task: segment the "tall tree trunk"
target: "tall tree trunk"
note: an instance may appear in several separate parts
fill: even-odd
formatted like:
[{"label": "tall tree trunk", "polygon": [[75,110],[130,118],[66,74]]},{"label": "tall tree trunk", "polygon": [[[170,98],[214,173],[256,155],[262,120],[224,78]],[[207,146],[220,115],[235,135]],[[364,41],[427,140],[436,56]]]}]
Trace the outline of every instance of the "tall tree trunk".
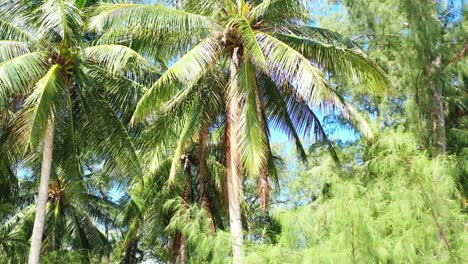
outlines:
[{"label": "tall tree trunk", "polygon": [[[186,183],[183,190],[182,197],[184,205],[185,208],[188,209],[190,203],[192,184],[191,167],[191,163],[189,159],[188,155],[185,155],[183,159],[183,165],[186,176]],[[179,262],[180,264],[184,264],[187,262],[186,241],[187,240],[185,235],[181,233],[180,237],[179,258]]]},{"label": "tall tree trunk", "polygon": [[429,87],[432,94],[432,107],[431,111],[432,119],[432,131],[434,140],[433,145],[433,156],[437,156],[439,154],[445,154],[446,150],[446,142],[445,119],[444,106],[443,101],[442,88],[440,85],[439,77],[440,79],[439,73],[441,65],[442,56],[438,55],[432,63],[432,65],[429,70]]},{"label": "tall tree trunk", "polygon": [[31,245],[29,255],[29,264],[38,264],[40,255],[41,245],[45,222],[47,201],[48,199],[48,190],[50,178],[51,170],[53,149],[54,131],[54,122],[50,121],[47,127],[46,134],[43,143],[43,156],[41,170],[41,174],[39,190],[37,201],[36,211],[35,218],[31,240]]},{"label": "tall tree trunk", "polygon": [[180,246],[181,240],[181,232],[177,230],[174,235],[172,245],[172,262],[170,263],[177,263],[177,259],[179,255],[181,244]]},{"label": "tall tree trunk", "polygon": [[201,132],[199,136],[198,160],[199,162],[199,172],[200,192],[201,206],[206,212],[210,221],[210,231],[213,235],[215,233],[215,229],[214,218],[211,210],[210,201],[206,190],[207,186],[206,172],[207,172],[205,160],[205,148],[206,142],[208,135],[208,130],[210,126],[206,125]]},{"label": "tall tree trunk", "polygon": [[268,174],[266,164],[262,169],[261,174],[259,180],[258,187],[259,191],[260,203],[263,214],[266,214],[267,209],[269,200],[269,189]]},{"label": "tall tree trunk", "polygon": [[132,241],[129,246],[125,249],[124,263],[126,264],[130,264],[134,263],[135,257],[135,255],[137,248],[138,241]]},{"label": "tall tree trunk", "polygon": [[227,177],[227,182],[229,209],[229,216],[231,233],[231,237],[233,245],[233,262],[236,264],[243,263],[244,254],[243,251],[243,234],[241,216],[241,205],[240,207],[242,187],[239,166],[238,136],[237,134],[239,123],[239,112],[240,114],[238,95],[237,96],[238,89],[237,76],[240,65],[241,52],[239,48],[235,48],[232,55],[230,69],[230,83],[227,97],[227,118],[226,133],[227,137],[226,155]]}]

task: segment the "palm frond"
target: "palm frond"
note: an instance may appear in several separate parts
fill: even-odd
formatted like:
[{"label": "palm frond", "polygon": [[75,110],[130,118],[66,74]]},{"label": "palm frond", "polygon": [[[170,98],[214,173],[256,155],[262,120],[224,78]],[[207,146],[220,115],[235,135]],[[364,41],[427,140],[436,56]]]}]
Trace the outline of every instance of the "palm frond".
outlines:
[{"label": "palm frond", "polygon": [[22,29],[16,26],[11,23],[0,18],[0,39],[5,40],[27,41],[29,41],[33,39],[33,38],[29,33]]},{"label": "palm frond", "polygon": [[36,52],[34,53],[29,53],[18,56],[0,63],[0,94],[3,98],[7,98],[12,95],[23,92],[35,82],[42,75],[46,72],[46,63],[45,56],[40,53]]},{"label": "palm frond", "polygon": [[17,41],[9,40],[0,40],[0,62],[11,59],[13,58],[30,52],[30,45],[26,42]]},{"label": "palm frond", "polygon": [[197,135],[201,127],[201,115],[199,110],[191,108],[195,111],[190,111],[186,114],[185,119],[183,123],[183,127],[178,138],[177,143],[176,149],[172,155],[171,169],[170,170],[168,181],[169,184],[173,184],[176,175],[180,166],[180,158],[184,149],[187,145],[190,139]]},{"label": "palm frond", "polygon": [[[306,136],[308,127],[312,127],[313,123],[302,115],[301,113],[288,112],[297,108],[293,105],[289,107],[282,94],[277,88],[275,84],[270,80],[268,76],[261,76],[260,81],[260,86],[264,89],[265,111],[271,127],[286,134],[290,138],[294,139],[297,151],[299,156],[303,161],[307,160],[307,155],[304,147],[303,147],[299,133]],[[291,117],[291,115],[297,115],[298,117],[294,119],[297,123],[295,123]]]},{"label": "palm frond", "polygon": [[[98,66],[91,66],[91,65],[85,68],[85,72],[86,76],[101,87],[100,89],[103,94],[106,94],[106,97],[111,104],[114,110],[118,110],[123,114],[132,114],[135,107],[141,97],[147,89],[144,85],[132,79],[122,75],[114,75]],[[145,77],[150,75],[152,74],[146,74]]]},{"label": "palm frond", "polygon": [[84,80],[85,88],[79,95],[80,104],[82,104],[85,123],[84,131],[88,142],[91,149],[100,155],[106,162],[105,166],[110,174],[114,172],[115,177],[120,176],[129,177],[130,179],[141,178],[143,174],[140,161],[137,155],[133,140],[127,128],[118,115],[112,108],[107,100],[101,94],[98,89],[93,89],[93,86],[98,85]]},{"label": "palm frond", "polygon": [[362,51],[355,49],[350,49],[342,47],[337,47],[336,45],[324,43],[313,39],[290,34],[275,34],[275,37],[287,44],[291,47],[298,51],[314,63],[323,67],[328,71],[339,78],[344,77],[352,81],[357,81],[371,85],[367,86],[376,90],[381,90],[387,86],[388,82],[384,72],[377,66],[367,58],[367,57]]},{"label": "palm frond", "polygon": [[[83,15],[80,9],[75,5],[74,1],[60,0],[48,0],[40,7],[41,17],[41,23],[39,28],[39,32],[42,36],[46,36],[51,39],[55,39],[59,42],[63,41],[66,46],[78,44],[81,39],[81,34],[83,26],[82,16]],[[59,36],[59,39],[56,37]]]},{"label": "palm frond", "polygon": [[240,140],[240,148],[241,156],[244,167],[250,176],[258,175],[266,164],[268,146],[267,145],[267,137],[264,130],[264,126],[261,115],[262,115],[259,91],[257,86],[255,70],[253,66],[246,56],[241,66],[238,76],[237,75],[239,87],[244,91],[239,92],[246,97],[243,99],[244,105],[240,115],[239,128],[243,131],[238,131]]},{"label": "palm frond", "polygon": [[266,57],[270,72],[268,74],[275,82],[281,85],[290,84],[295,88],[297,93],[314,105],[318,105],[330,93],[329,89],[329,85],[322,70],[312,65],[309,60],[305,58],[302,54],[297,51],[283,42],[265,33],[257,33],[256,36],[259,43]]},{"label": "palm frond", "polygon": [[291,26],[291,24],[297,24],[302,21],[306,21],[308,17],[308,11],[304,1],[292,0],[266,0],[263,1],[252,9],[247,16],[250,22],[257,21],[262,21],[266,22],[269,26],[282,26],[284,25]]},{"label": "palm frond", "polygon": [[228,23],[229,27],[234,29],[234,33],[238,39],[240,39],[243,45],[244,51],[249,57],[256,65],[258,67],[264,70],[267,70],[266,63],[266,59],[258,43],[253,30],[250,25],[246,18],[242,17],[232,17]]},{"label": "palm frond", "polygon": [[121,74],[125,71],[132,70],[138,71],[144,68],[148,68],[149,64],[142,56],[132,49],[125,46],[119,45],[99,45],[95,46],[89,47],[84,50],[86,58],[89,62],[96,64],[110,72],[112,74]]},{"label": "palm frond", "polygon": [[65,81],[65,76],[63,75],[61,66],[56,64],[50,68],[46,75],[37,82],[32,93],[25,101],[24,106],[18,115],[17,120],[17,135],[19,138],[20,142],[25,142],[32,146],[36,146],[39,141],[43,136],[50,121],[53,120],[56,110],[57,105],[57,100],[60,94],[66,86]]},{"label": "palm frond", "polygon": [[206,17],[189,13],[179,10],[172,9],[161,5],[144,5],[127,3],[119,4],[113,4],[103,3],[93,7],[94,14],[91,18],[89,24],[89,28],[94,31],[101,32],[106,29],[113,28],[129,28],[141,25],[144,25],[162,34],[167,33],[182,32],[187,34],[191,34],[196,31],[207,30],[212,27],[212,22]]},{"label": "palm frond", "polygon": [[220,47],[217,39],[211,38],[207,38],[191,50],[181,58],[157,80],[147,92],[142,97],[138,104],[133,117],[133,121],[140,121],[158,107],[158,103],[168,99],[173,92],[176,85],[190,86],[195,84],[203,74],[207,72],[212,66],[220,51]]}]

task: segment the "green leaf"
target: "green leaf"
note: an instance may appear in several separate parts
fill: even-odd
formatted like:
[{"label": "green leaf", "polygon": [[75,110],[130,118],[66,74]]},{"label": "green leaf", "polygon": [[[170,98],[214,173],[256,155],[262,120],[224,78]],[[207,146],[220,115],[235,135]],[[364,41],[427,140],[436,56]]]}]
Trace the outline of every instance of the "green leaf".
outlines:
[{"label": "green leaf", "polygon": [[54,117],[56,110],[58,98],[65,88],[65,79],[60,65],[54,65],[49,70],[35,85],[33,91],[24,102],[24,106],[18,115],[17,120],[17,133],[21,142],[25,142],[33,147],[37,145],[44,135],[49,122],[53,122]]},{"label": "green leaf", "polygon": [[172,9],[161,5],[123,4],[111,4],[103,3],[93,7],[93,15],[90,20],[89,27],[93,31],[101,32],[111,28],[131,28],[137,26],[144,25],[152,30],[161,34],[167,33],[182,32],[186,34],[191,34],[195,31],[206,30],[212,27],[212,23],[206,17],[189,13],[179,10]]},{"label": "green leaf", "polygon": [[0,63],[0,92],[1,98],[7,98],[18,93],[24,92],[28,88],[39,78],[46,72],[46,63],[43,54],[35,52],[36,53],[29,53],[18,56]]},{"label": "green leaf", "polygon": [[240,140],[240,147],[241,157],[244,167],[250,176],[258,175],[266,165],[268,148],[267,141],[267,137],[265,133],[262,115],[261,99],[257,85],[255,71],[253,66],[246,56],[240,68],[237,80],[241,96],[245,96],[244,100],[240,100],[245,102],[242,108],[238,128],[242,131],[238,131]]},{"label": "green leaf", "polygon": [[141,70],[145,68],[149,68],[149,63],[139,54],[135,51],[130,48],[120,45],[97,45],[99,46],[94,46],[84,49],[85,55],[88,62],[96,64],[106,70],[113,75],[117,74],[121,74],[125,71],[131,70],[135,72],[141,72]]},{"label": "green leaf", "polygon": [[186,86],[194,85],[214,64],[220,50],[220,46],[217,39],[211,38],[207,38],[182,57],[156,81],[148,91],[143,95],[138,104],[131,122],[140,121],[149,114],[157,109],[160,102],[167,100],[173,93],[177,85]]},{"label": "green leaf", "polygon": [[309,60],[305,58],[302,54],[297,51],[283,42],[265,33],[256,33],[257,40],[265,55],[269,68],[268,75],[277,83],[281,85],[290,84],[295,88],[297,93],[314,105],[318,105],[325,97],[329,97],[330,92],[328,83],[323,72],[318,68],[312,65]]}]

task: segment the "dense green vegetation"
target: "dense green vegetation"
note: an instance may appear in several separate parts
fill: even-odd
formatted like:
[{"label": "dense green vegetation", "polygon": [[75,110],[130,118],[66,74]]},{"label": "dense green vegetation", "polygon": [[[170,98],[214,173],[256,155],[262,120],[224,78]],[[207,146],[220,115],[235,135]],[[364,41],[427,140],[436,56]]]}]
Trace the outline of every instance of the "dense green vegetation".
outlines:
[{"label": "dense green vegetation", "polygon": [[336,0],[183,0],[171,1],[13,0],[0,2],[0,263],[421,263],[463,263],[468,261],[468,97],[467,22],[464,1]]}]

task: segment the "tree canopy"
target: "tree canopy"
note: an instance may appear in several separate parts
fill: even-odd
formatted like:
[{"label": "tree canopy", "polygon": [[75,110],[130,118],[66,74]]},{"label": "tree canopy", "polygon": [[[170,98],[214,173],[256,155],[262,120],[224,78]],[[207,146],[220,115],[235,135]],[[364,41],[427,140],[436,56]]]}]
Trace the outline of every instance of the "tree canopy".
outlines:
[{"label": "tree canopy", "polygon": [[14,0],[0,2],[0,258],[6,263],[428,263],[463,263],[467,261],[468,165],[468,78],[466,5],[464,1],[330,0],[180,0],[168,1]]}]

